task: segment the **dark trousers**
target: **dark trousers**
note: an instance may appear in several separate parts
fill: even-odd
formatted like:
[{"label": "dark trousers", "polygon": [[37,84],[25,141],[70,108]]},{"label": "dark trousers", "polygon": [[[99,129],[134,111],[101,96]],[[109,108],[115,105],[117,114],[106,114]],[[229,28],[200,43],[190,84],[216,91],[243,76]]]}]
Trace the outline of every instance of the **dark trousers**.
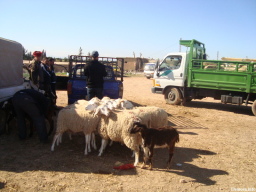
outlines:
[{"label": "dark trousers", "polygon": [[48,137],[47,132],[45,121],[45,117],[39,109],[36,103],[32,97],[24,93],[22,94],[18,94],[12,99],[14,107],[17,117],[17,121],[20,139],[25,139],[27,135],[26,128],[25,114],[28,114],[32,120],[36,128],[41,142],[46,142]]},{"label": "dark trousers", "polygon": [[51,90],[55,97],[57,97],[56,90],[56,83],[51,83]]},{"label": "dark trousers", "polygon": [[104,98],[103,97],[103,88],[87,88],[87,92],[88,100],[90,100],[94,97],[98,97],[100,99]]}]

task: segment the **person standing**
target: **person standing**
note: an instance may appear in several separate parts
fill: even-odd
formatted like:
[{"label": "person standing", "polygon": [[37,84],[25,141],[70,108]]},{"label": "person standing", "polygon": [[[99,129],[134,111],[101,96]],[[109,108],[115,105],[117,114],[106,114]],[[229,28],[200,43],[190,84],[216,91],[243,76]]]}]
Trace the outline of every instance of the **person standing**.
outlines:
[{"label": "person standing", "polygon": [[31,80],[33,83],[37,88],[38,90],[39,86],[39,82],[42,77],[41,62],[41,60],[42,52],[38,51],[34,51],[33,54],[34,58],[31,63],[30,65],[31,73]]},{"label": "person standing", "polygon": [[55,59],[53,58],[49,58],[49,63],[51,78],[51,90],[57,100],[56,87],[56,75],[54,69],[54,65]]},{"label": "person standing", "polygon": [[19,138],[22,140],[26,139],[27,135],[26,131],[26,127],[25,114],[28,114],[32,120],[36,128],[41,142],[47,142],[48,138],[45,120],[47,113],[50,108],[51,103],[50,99],[46,98],[43,94],[35,90],[31,89],[24,89],[26,90],[21,90],[15,93],[12,99],[12,101],[17,118],[18,130]]},{"label": "person standing", "polygon": [[52,98],[53,94],[52,96],[51,85],[51,75],[49,61],[47,57],[46,57],[44,58],[43,58],[41,66],[42,73],[42,77],[40,77],[39,85],[39,89],[43,90],[45,91],[45,95],[46,95]]},{"label": "person standing", "polygon": [[88,100],[92,99],[93,97],[97,97],[100,99],[104,98],[103,97],[103,91],[104,77],[107,76],[107,73],[104,65],[98,61],[99,54],[97,51],[93,51],[91,55],[92,57],[92,61],[85,65],[84,70],[84,74],[86,77],[87,88],[87,92]]}]

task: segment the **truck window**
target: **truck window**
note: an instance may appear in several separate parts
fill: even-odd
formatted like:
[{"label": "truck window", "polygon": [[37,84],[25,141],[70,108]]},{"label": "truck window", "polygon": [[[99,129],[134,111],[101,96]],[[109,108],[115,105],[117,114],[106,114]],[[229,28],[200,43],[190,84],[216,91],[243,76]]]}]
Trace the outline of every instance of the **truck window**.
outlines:
[{"label": "truck window", "polygon": [[75,72],[76,79],[77,78],[85,79],[84,72],[84,66],[78,66]]},{"label": "truck window", "polygon": [[167,56],[161,64],[159,68],[159,71],[174,70],[179,69],[181,64],[182,57],[180,56]]}]

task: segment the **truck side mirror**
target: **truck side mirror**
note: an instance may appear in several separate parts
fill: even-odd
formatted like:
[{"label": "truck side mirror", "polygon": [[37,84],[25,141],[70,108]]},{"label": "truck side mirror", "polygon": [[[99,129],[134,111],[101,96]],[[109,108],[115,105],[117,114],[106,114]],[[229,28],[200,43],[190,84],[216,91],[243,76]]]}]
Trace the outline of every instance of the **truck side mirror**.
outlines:
[{"label": "truck side mirror", "polygon": [[207,60],[207,55],[205,54],[203,54],[203,59],[206,60]]}]

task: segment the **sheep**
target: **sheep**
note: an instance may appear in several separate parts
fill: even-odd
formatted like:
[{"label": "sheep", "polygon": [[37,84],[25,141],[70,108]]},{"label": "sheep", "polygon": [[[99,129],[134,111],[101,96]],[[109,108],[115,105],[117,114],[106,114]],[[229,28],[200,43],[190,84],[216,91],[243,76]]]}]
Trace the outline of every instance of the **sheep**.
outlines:
[{"label": "sheep", "polygon": [[158,107],[152,106],[148,106],[146,107],[137,107],[133,109],[128,111],[129,113],[133,113],[134,115],[139,117],[143,120],[142,121],[141,123],[145,124],[149,127],[159,127],[166,126],[168,123],[168,115],[165,110],[162,109]]},{"label": "sheep", "polygon": [[108,97],[104,96],[101,100],[101,102],[105,102],[106,100],[106,102],[112,100]]},{"label": "sheep", "polygon": [[88,101],[83,99],[79,100],[78,100],[73,104],[83,105],[87,105],[88,103]]},{"label": "sheep", "polygon": [[153,150],[155,145],[162,146],[167,144],[169,149],[169,159],[167,163],[167,169],[171,168],[170,167],[171,160],[174,152],[175,143],[179,142],[179,135],[176,129],[172,128],[171,126],[167,126],[159,128],[149,128],[144,124],[139,123],[141,122],[136,122],[130,130],[129,132],[132,134],[138,133],[141,135],[143,144],[144,155],[144,159],[142,167],[143,169],[148,160],[149,164],[149,168],[151,171],[153,166],[152,164]]},{"label": "sheep", "polygon": [[[138,121],[138,118],[141,123],[160,126],[164,126],[167,125],[167,114],[164,110],[157,107],[142,107],[131,110],[123,111],[117,111],[114,113],[110,113],[110,117],[102,117],[97,128],[97,130],[102,139],[102,142],[99,155],[97,156],[101,156],[106,146],[109,139],[113,141],[117,141],[125,144],[128,148],[132,149],[135,153],[135,161],[134,165],[136,166],[138,164],[139,156],[139,147],[142,143],[141,141],[141,137],[137,135],[132,135],[127,132],[133,125],[134,121]],[[158,115],[160,120],[155,120]],[[152,120],[157,121],[152,123]]]},{"label": "sheep", "polygon": [[100,103],[101,100],[96,97],[92,98],[89,102],[88,100],[88,104]]},{"label": "sheep", "polygon": [[121,103],[120,108],[123,109],[132,109],[134,106],[130,101],[126,100],[122,100]]},{"label": "sheep", "polygon": [[101,105],[96,108],[94,114],[94,116],[98,115],[102,115],[100,114],[107,116],[108,117],[110,113],[111,110],[109,108],[106,104],[105,105]]},{"label": "sheep", "polygon": [[133,135],[129,134],[128,130],[131,128],[134,122],[140,121],[140,119],[129,113],[123,114],[126,113],[122,111],[114,113],[110,113],[110,116],[108,117],[103,116],[101,119],[97,128],[97,132],[98,132],[102,139],[102,144],[100,150],[100,152],[98,156],[102,156],[103,151],[106,146],[109,139],[113,141],[124,143],[127,147],[137,152],[136,154],[135,152],[135,161],[134,165],[136,166],[138,164],[139,154],[139,145],[137,144],[141,143],[141,138],[137,135]]},{"label": "sheep", "polygon": [[[94,133],[93,133],[96,129],[100,119],[100,117],[96,116],[85,110],[84,110],[83,106],[78,107],[76,108],[64,108],[59,112],[57,120],[57,126],[55,135],[52,143],[51,150],[52,151],[54,151],[54,147],[56,142],[58,143],[61,142],[62,134],[67,131],[70,131],[75,133],[79,132],[83,132],[85,136],[85,150],[84,154],[87,155],[91,150],[90,146],[91,138],[94,138]],[[93,147],[96,149],[95,141],[92,140]]]}]

